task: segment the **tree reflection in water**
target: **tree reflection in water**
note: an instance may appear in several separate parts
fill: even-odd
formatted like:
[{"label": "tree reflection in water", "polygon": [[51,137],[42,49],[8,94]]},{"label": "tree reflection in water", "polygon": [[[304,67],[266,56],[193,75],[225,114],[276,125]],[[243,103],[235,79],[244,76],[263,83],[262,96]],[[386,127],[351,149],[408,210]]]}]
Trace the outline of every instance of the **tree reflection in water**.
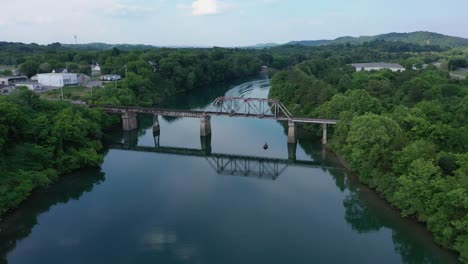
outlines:
[{"label": "tree reflection in water", "polygon": [[[445,264],[449,260],[454,260],[450,263],[458,263],[456,254],[444,250],[435,244],[431,235],[423,225],[416,222],[411,219],[402,218],[399,211],[393,208],[383,199],[376,194],[375,191],[361,184],[356,176],[341,170],[336,170],[330,169],[329,172],[334,178],[336,186],[342,191],[348,193],[343,201],[343,205],[345,209],[345,219],[352,229],[361,234],[376,232],[386,228],[392,231],[392,240],[394,244],[394,249],[401,257],[403,263],[410,264],[417,264],[436,263]],[[308,134],[308,140],[301,139],[300,143],[305,152],[315,160],[323,159],[323,153],[321,153],[319,145],[320,139],[313,140]],[[334,154],[328,152],[327,157],[327,163],[336,165],[340,162],[333,158]]]},{"label": "tree reflection in water", "polygon": [[71,200],[79,200],[84,194],[92,191],[95,186],[105,181],[105,175],[98,169],[87,169],[71,175],[65,176],[55,184],[45,189],[36,191],[29,199],[22,204],[20,208],[6,215],[4,219],[0,223],[0,264],[7,264],[7,254],[16,247],[17,242],[29,236],[32,230],[38,223],[38,216],[43,213],[48,211],[54,205],[67,203]]}]

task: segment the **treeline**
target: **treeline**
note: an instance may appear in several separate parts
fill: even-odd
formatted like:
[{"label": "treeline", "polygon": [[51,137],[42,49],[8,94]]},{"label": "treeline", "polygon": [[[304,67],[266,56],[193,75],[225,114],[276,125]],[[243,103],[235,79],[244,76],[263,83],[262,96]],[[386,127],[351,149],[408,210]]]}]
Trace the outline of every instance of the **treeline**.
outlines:
[{"label": "treeline", "polygon": [[106,104],[143,105],[153,105],[168,97],[195,89],[208,88],[218,83],[227,82],[249,77],[256,76],[266,62],[262,55],[254,51],[248,51],[217,48],[213,49],[174,50],[166,49],[157,49],[149,51],[134,51],[126,53],[113,50],[110,57],[101,59],[103,73],[116,73],[127,77],[117,85],[111,84],[107,87],[96,92],[94,99],[96,103]]},{"label": "treeline", "polygon": [[[50,47],[43,52],[19,52],[15,58],[22,73],[30,77],[38,73],[50,72],[54,69],[65,68],[70,72],[90,74],[92,64],[99,63],[103,74],[117,74],[125,77],[122,82],[112,83],[104,89],[97,90],[92,103],[139,105],[152,105],[166,98],[179,93],[201,88],[208,88],[215,84],[256,76],[262,69],[264,65],[273,68],[282,69],[302,61],[307,58],[295,55],[300,52],[293,49],[273,51],[216,48],[210,49],[180,49],[156,48],[145,50],[136,50],[126,51],[115,48],[104,51],[87,51],[66,49],[62,47]],[[0,54],[0,62],[2,59],[2,54]]]},{"label": "treeline", "polygon": [[[401,215],[414,218],[424,223],[433,234],[436,242],[445,247],[459,252],[461,260],[468,264],[468,81],[451,80],[448,73],[431,66],[424,70],[409,70],[399,73],[389,71],[369,72],[355,72],[346,56],[332,56],[326,58],[302,63],[289,70],[277,74],[273,79],[271,97],[279,98],[297,115],[339,119],[340,123],[333,130],[330,147],[345,158],[363,182],[374,188],[392,204],[403,211]],[[412,58],[405,58],[401,55],[400,61],[411,60],[424,60],[424,53]],[[369,58],[356,58],[356,61],[367,61]],[[375,60],[379,61],[380,56],[374,52]]]},{"label": "treeline", "polygon": [[20,90],[9,96],[0,96],[0,216],[10,209],[19,205],[35,188],[47,186],[63,174],[72,172],[84,167],[99,167],[103,160],[101,138],[103,128],[108,126],[112,123],[105,114],[98,110],[75,106],[62,102],[41,100],[33,92],[26,90]]},{"label": "treeline", "polygon": [[[104,89],[97,90],[92,98],[83,98],[97,104],[151,105],[176,94],[196,89],[207,88],[217,83],[228,82],[254,76],[261,70],[261,66],[267,66],[271,69],[279,70],[292,67],[305,60],[321,60],[325,58],[341,58],[347,61],[352,62],[359,58],[364,61],[369,61],[376,58],[389,61],[412,58],[411,52],[425,52],[427,61],[433,61],[439,58],[436,52],[442,49],[437,46],[420,46],[407,43],[378,41],[374,41],[360,45],[351,45],[347,44],[318,47],[306,47],[298,45],[289,45],[268,49],[257,50],[216,48],[208,49],[185,49],[151,48],[144,49],[122,50],[116,47],[108,50],[84,50],[74,49],[70,46],[65,47],[58,43],[54,43],[47,46],[41,46],[33,44],[4,43],[4,50],[10,52],[0,52],[0,63],[19,65],[21,72],[30,77],[38,73],[50,72],[54,69],[67,68],[69,72],[91,74],[91,64],[100,63],[103,74],[118,74],[125,77],[124,81],[110,84]],[[412,67],[415,61],[405,61],[408,67]]]}]

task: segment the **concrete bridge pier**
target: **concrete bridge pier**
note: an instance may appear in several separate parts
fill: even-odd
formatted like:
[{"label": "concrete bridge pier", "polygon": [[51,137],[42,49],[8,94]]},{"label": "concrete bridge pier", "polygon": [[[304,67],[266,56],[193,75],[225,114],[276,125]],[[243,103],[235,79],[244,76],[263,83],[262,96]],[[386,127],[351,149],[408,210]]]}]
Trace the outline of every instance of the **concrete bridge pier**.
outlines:
[{"label": "concrete bridge pier", "polygon": [[288,143],[296,143],[297,141],[297,127],[295,122],[289,121],[288,124]]},{"label": "concrete bridge pier", "polygon": [[205,137],[211,135],[211,116],[204,116],[199,120],[201,120],[200,127],[200,135],[201,137]]},{"label": "concrete bridge pier", "polygon": [[153,134],[156,133],[160,133],[160,126],[159,119],[157,114],[154,114],[153,117]]},{"label": "concrete bridge pier", "polygon": [[322,143],[323,145],[327,145],[328,144],[327,139],[327,124],[325,123],[323,124],[322,125],[323,130]]},{"label": "concrete bridge pier", "polygon": [[135,112],[131,112],[127,111],[122,113],[122,122],[123,130],[125,131],[129,131],[137,128],[137,115]]}]

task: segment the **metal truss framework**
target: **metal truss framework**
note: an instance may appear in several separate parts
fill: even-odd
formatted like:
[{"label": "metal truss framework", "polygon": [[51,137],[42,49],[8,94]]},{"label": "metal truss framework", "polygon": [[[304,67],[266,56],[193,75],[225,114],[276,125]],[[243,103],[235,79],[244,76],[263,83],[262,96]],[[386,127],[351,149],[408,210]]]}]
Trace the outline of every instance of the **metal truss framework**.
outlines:
[{"label": "metal truss framework", "polygon": [[293,119],[293,115],[289,111],[282,103],[280,100],[274,99],[253,98],[231,97],[220,97],[215,99],[211,106],[204,112],[209,113],[217,112],[231,116],[238,116],[242,115],[249,116],[255,116],[259,118],[271,117],[276,118],[280,117],[288,119]]}]

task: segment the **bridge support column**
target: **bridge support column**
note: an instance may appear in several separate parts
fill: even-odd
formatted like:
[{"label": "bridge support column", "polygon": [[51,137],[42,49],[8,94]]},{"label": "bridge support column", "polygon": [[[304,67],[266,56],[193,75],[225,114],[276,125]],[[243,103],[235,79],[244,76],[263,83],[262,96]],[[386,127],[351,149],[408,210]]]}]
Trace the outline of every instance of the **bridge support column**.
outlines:
[{"label": "bridge support column", "polygon": [[297,141],[297,129],[296,124],[295,122],[289,121],[288,124],[288,143],[296,143]]},{"label": "bridge support column", "polygon": [[205,137],[211,135],[211,116],[205,116],[201,118],[200,129],[200,135],[201,137]]},{"label": "bridge support column", "polygon": [[160,125],[158,115],[154,114],[153,119],[153,133],[158,133],[159,135],[160,131]]},{"label": "bridge support column", "polygon": [[136,119],[137,114],[134,112],[124,112],[122,115],[122,126],[124,131],[129,131],[137,128],[137,117]]},{"label": "bridge support column", "polygon": [[323,145],[327,145],[328,144],[327,139],[327,125],[325,122],[323,125],[322,123],[323,130],[322,143]]}]

